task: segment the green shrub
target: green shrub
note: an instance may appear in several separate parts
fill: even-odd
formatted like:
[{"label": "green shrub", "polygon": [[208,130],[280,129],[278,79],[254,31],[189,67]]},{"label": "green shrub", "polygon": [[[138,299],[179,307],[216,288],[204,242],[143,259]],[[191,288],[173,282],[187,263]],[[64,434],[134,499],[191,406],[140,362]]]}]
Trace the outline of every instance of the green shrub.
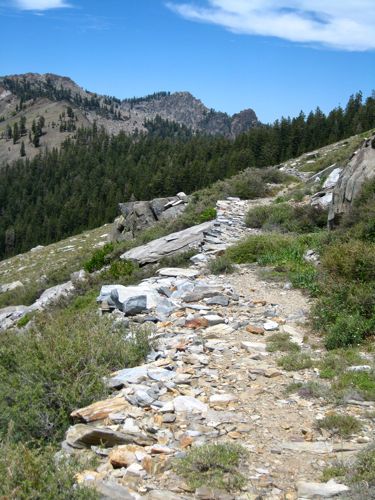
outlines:
[{"label": "green shrub", "polygon": [[339,315],[334,323],[328,328],[326,341],[325,342],[327,349],[336,349],[344,347],[359,345],[364,339],[368,333],[370,327],[369,322],[364,319],[359,313],[349,314],[345,312]]},{"label": "green shrub", "polygon": [[323,470],[322,476],[321,478],[322,482],[327,482],[332,479],[340,477],[344,478],[348,471],[348,467],[343,464],[338,463],[334,465],[327,467]]},{"label": "green shrub", "polygon": [[375,243],[375,179],[372,179],[364,184],[360,194],[353,202],[351,210],[344,215],[341,221],[340,228],[341,232],[349,231],[349,234],[354,238]]},{"label": "green shrub", "polygon": [[336,394],[338,399],[345,398],[349,393],[349,395],[353,392],[357,394],[365,400],[371,401],[375,401],[375,370],[371,372],[350,372],[352,371],[345,372],[338,376],[332,383],[332,391]]},{"label": "green shrub", "polygon": [[98,270],[102,269],[106,265],[107,261],[106,257],[115,249],[112,243],[108,243],[102,248],[95,251],[90,259],[84,264],[84,268],[87,272],[91,273]]},{"label": "green shrub", "polygon": [[300,351],[299,345],[295,343],[290,340],[290,335],[285,333],[276,333],[267,338],[267,350],[270,352],[296,352]]},{"label": "green shrub", "polygon": [[326,211],[310,205],[291,205],[287,203],[280,203],[272,205],[255,207],[247,213],[245,221],[248,227],[258,228],[262,228],[266,230],[277,230],[286,232],[309,233],[326,227],[327,223],[327,215]]},{"label": "green shrub", "polygon": [[197,217],[197,222],[199,223],[203,223],[217,218],[217,212],[215,208],[213,207],[209,207],[202,211]]},{"label": "green shrub", "polygon": [[358,454],[355,462],[348,475],[351,481],[355,483],[362,482],[366,483],[373,488],[375,485],[375,445],[371,445],[366,449]]},{"label": "green shrub", "polygon": [[357,240],[352,240],[348,242],[341,242],[327,247],[324,252],[321,259],[323,267],[330,273],[351,281],[356,280],[362,282],[369,282],[375,280],[375,244],[367,243]]},{"label": "green shrub", "polygon": [[326,400],[330,399],[330,388],[328,385],[313,381],[305,383],[293,383],[289,385],[286,389],[287,393],[297,392],[299,396],[306,399],[317,398],[321,398]]},{"label": "green shrub", "polygon": [[326,354],[323,359],[319,362],[320,378],[331,379],[340,374],[346,371],[348,367],[355,365],[361,365],[364,361],[360,353],[355,349],[351,349],[347,348],[345,349],[340,349],[331,351]]},{"label": "green shrub", "polygon": [[26,313],[17,323],[17,326],[20,328],[22,328],[26,326],[31,320],[32,316],[30,313]]},{"label": "green shrub", "polygon": [[14,422],[14,439],[23,441],[38,440],[49,442],[60,441],[69,425],[69,415],[75,408],[85,406],[106,396],[107,390],[102,379],[111,371],[140,363],[149,350],[147,332],[142,330],[131,333],[120,326],[115,327],[109,318],[98,318],[96,311],[73,313],[71,308],[57,313],[53,316],[45,315],[36,318],[36,324],[28,332],[16,336],[10,332],[4,332],[0,337],[0,434],[6,431],[10,422]]},{"label": "green shrub", "polygon": [[175,471],[184,478],[189,486],[194,489],[204,486],[210,488],[224,489],[230,491],[239,489],[244,486],[246,481],[244,476],[238,470],[242,460],[247,454],[246,450],[239,445],[228,443],[223,444],[208,444],[191,449],[184,458],[180,459],[175,462]]},{"label": "green shrub", "polygon": [[224,255],[225,256],[219,256],[209,262],[208,267],[211,273],[216,275],[223,274],[229,274],[234,272],[234,267],[231,261],[228,256]]},{"label": "green shrub", "polygon": [[270,264],[281,264],[293,260],[301,260],[303,255],[303,249],[296,238],[290,236],[278,235],[259,235],[253,236],[241,241],[234,246],[228,249],[227,254],[233,261],[240,264],[245,263],[258,262],[263,265]]},{"label": "green shrub", "polygon": [[347,438],[356,433],[360,431],[362,427],[361,422],[356,418],[349,415],[344,415],[334,414],[317,421],[317,427],[320,429],[324,429],[329,431],[333,434],[336,434],[341,437]]},{"label": "green shrub", "polygon": [[197,250],[196,249],[192,249],[184,252],[177,253],[177,254],[166,257],[160,260],[159,264],[163,267],[179,267],[188,265],[190,262],[191,257],[192,257],[197,254]]},{"label": "green shrub", "polygon": [[131,276],[135,269],[135,265],[130,261],[124,260],[117,260],[113,262],[112,262],[106,274],[110,277],[116,280],[120,278],[125,277]]},{"label": "green shrub", "polygon": [[74,476],[79,470],[83,470],[88,464],[79,464],[76,459],[56,461],[55,456],[56,450],[51,447],[47,447],[43,450],[31,449],[22,443],[13,444],[11,439],[6,438],[0,445],[0,497],[8,500],[85,500],[100,498],[93,489],[75,486]]},{"label": "green shrub", "polygon": [[308,354],[295,352],[282,357],[277,360],[278,365],[282,367],[284,370],[291,371],[295,371],[307,369],[313,367],[313,362],[311,358]]},{"label": "green shrub", "polygon": [[32,284],[28,284],[22,287],[0,294],[0,309],[3,308],[14,305],[23,305],[27,306],[32,304],[36,301],[43,291],[43,287],[40,285],[34,283]]}]

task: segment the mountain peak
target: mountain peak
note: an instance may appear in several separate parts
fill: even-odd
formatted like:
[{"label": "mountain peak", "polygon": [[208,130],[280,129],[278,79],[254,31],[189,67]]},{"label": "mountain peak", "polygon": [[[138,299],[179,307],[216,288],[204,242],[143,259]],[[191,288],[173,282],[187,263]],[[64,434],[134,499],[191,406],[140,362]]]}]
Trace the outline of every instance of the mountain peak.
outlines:
[{"label": "mountain peak", "polygon": [[[254,111],[249,109],[233,116],[210,109],[200,100],[188,91],[168,92],[162,91],[140,98],[120,99],[87,91],[81,87],[69,77],[48,73],[43,74],[31,73],[17,74],[0,77],[0,163],[18,159],[20,154],[19,140],[14,143],[7,136],[7,130],[22,119],[26,118],[26,130],[31,130],[32,122],[42,116],[45,123],[38,147],[34,147],[30,141],[25,141],[26,157],[32,157],[39,153],[39,147],[57,147],[79,127],[90,127],[95,123],[111,134],[117,134],[122,131],[128,134],[139,132],[147,133],[146,123],[159,118],[185,126],[195,132],[233,137],[258,125],[258,120]],[[67,117],[68,109],[71,116]]]}]

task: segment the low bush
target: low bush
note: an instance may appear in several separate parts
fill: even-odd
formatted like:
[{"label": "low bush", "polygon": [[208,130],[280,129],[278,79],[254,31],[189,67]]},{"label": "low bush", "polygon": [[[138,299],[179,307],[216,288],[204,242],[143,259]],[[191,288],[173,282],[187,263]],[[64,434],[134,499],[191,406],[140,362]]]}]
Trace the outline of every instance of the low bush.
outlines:
[{"label": "low bush", "polygon": [[355,365],[359,365],[364,364],[364,360],[360,353],[355,349],[348,349],[343,349],[333,350],[327,353],[319,363],[318,366],[320,371],[319,374],[320,378],[328,379],[332,379],[336,376],[346,371],[348,367]]},{"label": "low bush", "polygon": [[293,383],[289,385],[286,389],[286,393],[293,393],[297,392],[299,396],[306,399],[317,398],[317,399],[321,398],[325,400],[330,400],[330,386],[327,384],[323,384],[315,381],[311,381],[306,383]]},{"label": "low bush", "polygon": [[197,254],[197,250],[196,249],[192,249],[167,257],[165,257],[159,262],[160,266],[165,267],[180,267],[185,266],[190,264],[190,258]]},{"label": "low bush", "polygon": [[267,338],[267,350],[270,352],[296,352],[300,351],[299,345],[295,343],[290,340],[290,335],[285,333],[276,333]]},{"label": "low bush", "polygon": [[116,280],[120,279],[119,278],[131,276],[133,272],[134,272],[136,267],[131,261],[123,260],[117,260],[113,262],[112,262],[106,274],[107,276]]},{"label": "low bush", "polygon": [[235,269],[231,261],[228,257],[229,256],[223,255],[225,256],[219,256],[209,262],[208,267],[211,273],[216,275],[223,274],[228,274],[233,273]]},{"label": "low bush", "polygon": [[351,210],[343,216],[340,227],[341,231],[348,231],[352,237],[358,239],[375,243],[375,179],[372,179],[363,185],[360,195],[355,199]]},{"label": "low bush", "polygon": [[345,311],[338,315],[334,323],[329,326],[325,342],[327,349],[334,349],[352,346],[358,346],[364,339],[371,330],[371,324],[358,313],[350,314]]},{"label": "low bush", "polygon": [[360,421],[354,417],[349,415],[345,415],[333,414],[334,415],[329,415],[320,420],[317,421],[317,425],[318,429],[324,429],[343,438],[347,438],[361,430],[362,426]]},{"label": "low bush", "polygon": [[215,208],[213,207],[209,207],[204,210],[198,215],[197,216],[197,222],[202,223],[212,220],[216,219],[217,215],[217,212]]},{"label": "low bush", "polygon": [[363,451],[359,453],[353,467],[350,472],[349,476],[352,482],[364,482],[373,487],[375,486],[375,445],[373,444]]},{"label": "low bush", "polygon": [[349,371],[343,373],[333,380],[331,387],[333,392],[338,400],[350,399],[357,398],[369,401],[375,401],[375,369],[371,372],[353,372]]},{"label": "low bush", "polygon": [[328,272],[346,280],[364,282],[370,282],[375,280],[375,245],[368,242],[364,242],[357,240],[353,240],[346,242],[340,242],[326,247],[321,258],[323,266]]},{"label": "low bush", "polygon": [[244,486],[246,482],[245,477],[238,471],[242,460],[246,457],[247,453],[245,449],[239,445],[228,443],[222,444],[208,444],[191,449],[184,458],[180,459],[175,462],[175,469],[177,473],[183,477],[191,489],[196,489],[202,486],[210,488],[224,489],[229,491],[238,490]]},{"label": "low bush", "polygon": [[285,232],[308,233],[325,228],[327,224],[327,215],[326,211],[310,205],[291,205],[287,203],[280,203],[272,205],[255,207],[247,213],[245,221],[248,227],[257,228],[262,228],[265,230],[276,230]]},{"label": "low bush", "polygon": [[6,292],[0,294],[0,309],[3,308],[14,305],[23,305],[27,306],[32,304],[36,301],[43,291],[43,286],[36,284],[27,284],[26,286],[22,287]]},{"label": "low bush", "polygon": [[115,327],[109,318],[98,318],[96,311],[75,312],[73,307],[50,316],[45,315],[36,318],[35,325],[25,333],[16,336],[11,332],[4,332],[0,338],[0,438],[12,421],[14,426],[13,436],[16,441],[40,440],[46,442],[60,441],[69,424],[69,415],[74,408],[85,406],[103,397],[108,393],[102,378],[112,371],[129,366],[135,366],[141,362],[149,350],[147,331],[140,330],[132,333],[120,326]]},{"label": "low bush", "polygon": [[84,268],[87,272],[91,273],[98,270],[102,269],[106,265],[107,261],[106,257],[113,251],[114,247],[112,243],[107,243],[103,248],[99,249],[94,252],[89,260],[84,264]]},{"label": "low bush", "polygon": [[308,354],[295,352],[289,354],[282,357],[277,360],[277,364],[285,370],[290,371],[295,371],[307,369],[313,367],[313,361]]},{"label": "low bush", "polygon": [[236,245],[228,249],[226,254],[233,262],[240,263],[258,262],[262,266],[272,265],[280,277],[286,278],[291,282],[294,287],[298,287],[306,289],[315,296],[319,291],[318,271],[314,265],[305,261],[303,257],[308,248],[314,248],[320,244],[319,238],[314,235],[298,236],[273,234],[271,235],[260,235],[252,236],[240,242]]},{"label": "low bush", "polygon": [[49,446],[42,450],[31,449],[22,443],[14,444],[10,436],[0,443],[0,498],[12,500],[93,500],[100,497],[92,489],[76,486],[74,478],[75,474],[92,464],[80,463],[74,459],[56,461],[55,455],[56,450]]}]

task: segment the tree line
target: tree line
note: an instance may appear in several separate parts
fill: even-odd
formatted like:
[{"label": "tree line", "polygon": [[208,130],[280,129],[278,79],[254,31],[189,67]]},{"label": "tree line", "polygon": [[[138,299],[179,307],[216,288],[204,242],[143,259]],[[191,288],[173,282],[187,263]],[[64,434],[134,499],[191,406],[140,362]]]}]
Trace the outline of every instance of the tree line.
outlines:
[{"label": "tree line", "polygon": [[144,199],[172,195],[179,191],[190,193],[250,167],[262,167],[279,164],[287,159],[365,131],[375,127],[375,93],[364,101],[361,93],[350,98],[345,109],[337,108],[327,115],[318,109],[306,116],[302,114],[295,118],[283,118],[270,125],[257,127],[239,136],[235,140],[191,133],[185,128],[160,119],[146,125],[150,133],[128,136],[123,133],[113,137],[95,125],[90,129],[78,129],[74,137],[66,140],[60,150],[54,149],[42,152],[32,160],[21,160],[0,169],[0,258],[26,251],[37,244],[47,244],[113,220],[117,213],[117,204],[133,198]]}]

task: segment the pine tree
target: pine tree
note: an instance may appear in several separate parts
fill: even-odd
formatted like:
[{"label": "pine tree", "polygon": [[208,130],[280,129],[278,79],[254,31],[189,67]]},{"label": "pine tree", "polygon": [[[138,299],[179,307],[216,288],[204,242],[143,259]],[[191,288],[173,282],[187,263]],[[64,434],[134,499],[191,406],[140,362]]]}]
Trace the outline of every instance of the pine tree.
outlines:
[{"label": "pine tree", "polygon": [[12,138],[13,134],[12,129],[10,125],[8,125],[6,131],[6,137],[8,140]]},{"label": "pine tree", "polygon": [[20,151],[20,155],[21,157],[25,157],[26,155],[26,153],[24,141],[22,141]]},{"label": "pine tree", "polygon": [[23,115],[20,119],[20,125],[19,127],[20,131],[20,135],[22,136],[26,135],[27,131],[26,126],[26,117],[24,116]]},{"label": "pine tree", "polygon": [[15,122],[13,128],[13,144],[16,144],[20,138],[20,134],[18,124],[19,123]]}]

